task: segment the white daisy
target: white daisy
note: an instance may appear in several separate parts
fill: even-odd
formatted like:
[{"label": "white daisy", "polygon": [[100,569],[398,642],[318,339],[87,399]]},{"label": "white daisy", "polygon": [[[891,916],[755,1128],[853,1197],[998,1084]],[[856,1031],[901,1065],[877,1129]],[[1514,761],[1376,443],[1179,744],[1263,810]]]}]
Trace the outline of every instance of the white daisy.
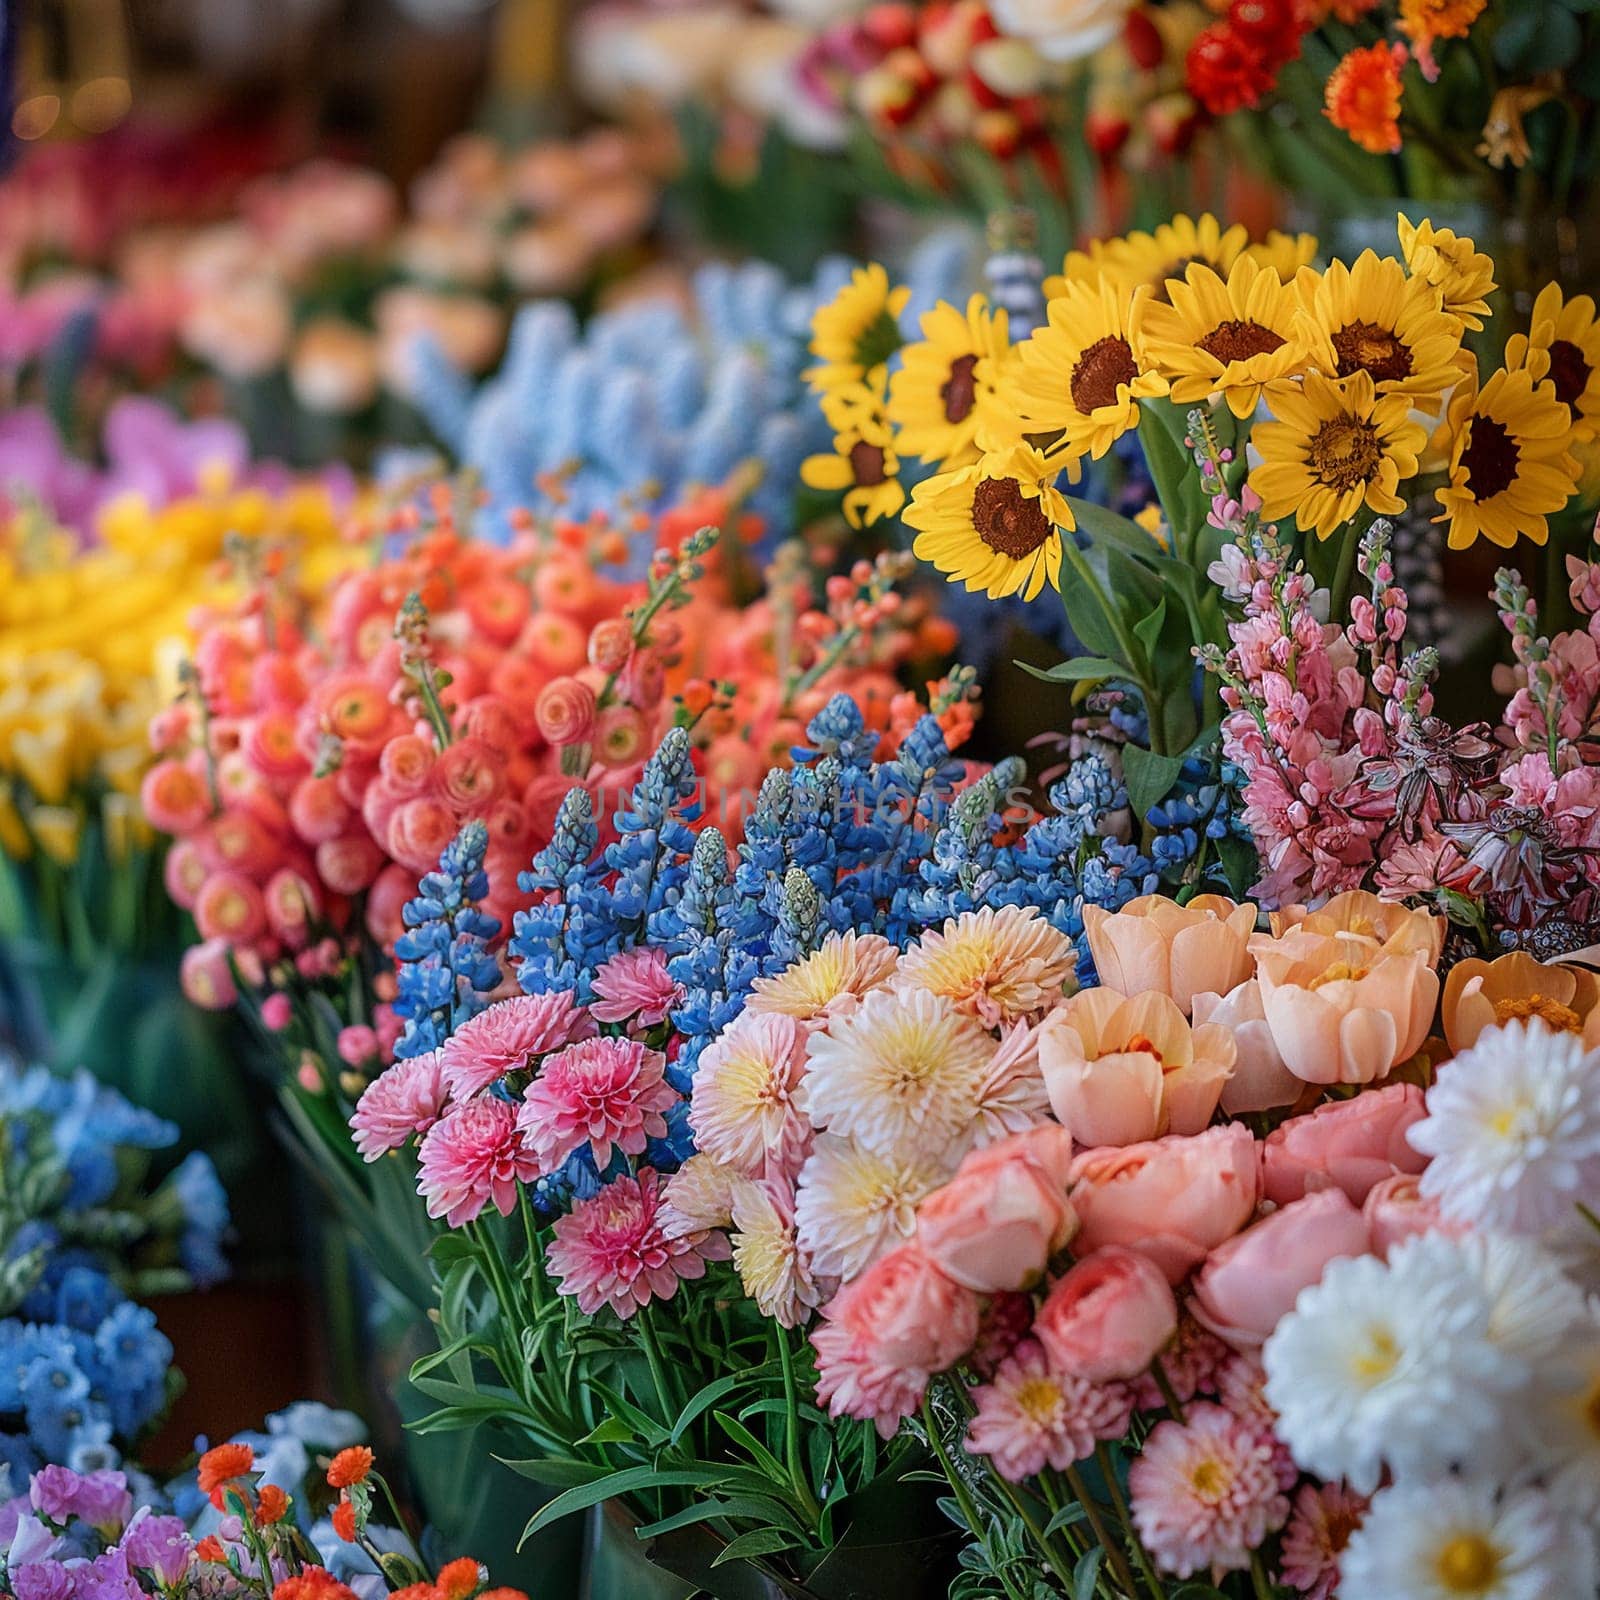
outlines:
[{"label": "white daisy", "polygon": [[1542,1370],[1528,1428],[1539,1449],[1540,1469],[1553,1499],[1570,1513],[1600,1526],[1600,1314],[1592,1307],[1559,1360]]},{"label": "white daisy", "polygon": [[872,991],[850,1014],[834,1019],[827,1031],[814,1033],[808,1043],[807,1073],[797,1087],[796,1100],[817,1128],[855,1139],[864,1147],[895,1161],[933,1152],[960,1154],[971,1141],[979,1091],[996,1049],[995,1042],[978,1022],[958,1011],[949,1000],[921,989]]},{"label": "white daisy", "polygon": [[796,1213],[798,1238],[816,1274],[851,1281],[879,1256],[910,1239],[915,1233],[917,1204],[953,1174],[955,1161],[930,1156],[895,1162],[870,1152],[851,1140],[824,1133],[799,1174]]},{"label": "white daisy", "polygon": [[1585,1600],[1594,1593],[1593,1559],[1545,1496],[1531,1489],[1505,1494],[1489,1483],[1450,1479],[1435,1483],[1401,1483],[1376,1495],[1359,1528],[1352,1534],[1340,1560],[1340,1593],[1353,1600],[1525,1600]]},{"label": "white daisy", "polygon": [[1335,1260],[1317,1285],[1305,1289],[1264,1346],[1265,1396],[1280,1416],[1278,1430],[1300,1467],[1328,1480],[1344,1477],[1361,1493],[1374,1490],[1386,1465],[1397,1473],[1439,1474],[1482,1451],[1503,1429],[1504,1397],[1526,1382],[1525,1365],[1498,1348],[1490,1335],[1491,1304],[1476,1274],[1461,1255],[1443,1258],[1416,1251],[1414,1239],[1394,1250],[1388,1262],[1372,1256]]},{"label": "white daisy", "polygon": [[1458,1252],[1476,1273],[1490,1304],[1488,1336],[1497,1347],[1526,1366],[1530,1376],[1569,1347],[1574,1329],[1587,1317],[1584,1295],[1551,1254],[1530,1241],[1503,1234],[1478,1234],[1455,1240],[1438,1234],[1422,1236],[1427,1253],[1442,1257]]},{"label": "white daisy", "polygon": [[1446,1217],[1481,1227],[1537,1236],[1567,1219],[1577,1200],[1600,1189],[1600,1051],[1587,1051],[1577,1035],[1554,1032],[1536,1019],[1486,1030],[1472,1047],[1442,1067],[1426,1098],[1428,1116],[1407,1131],[1414,1148],[1433,1158],[1421,1178],[1422,1194],[1437,1200]]}]

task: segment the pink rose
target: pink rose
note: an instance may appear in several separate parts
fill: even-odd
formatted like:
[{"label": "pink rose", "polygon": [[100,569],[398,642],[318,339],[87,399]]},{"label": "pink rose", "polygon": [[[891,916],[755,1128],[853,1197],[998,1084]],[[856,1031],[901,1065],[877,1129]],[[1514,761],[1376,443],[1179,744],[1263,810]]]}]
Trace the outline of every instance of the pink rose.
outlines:
[{"label": "pink rose", "polygon": [[1427,1159],[1408,1145],[1406,1131],[1426,1115],[1422,1091],[1413,1084],[1397,1084],[1360,1093],[1350,1100],[1323,1105],[1307,1115],[1289,1119],[1268,1136],[1263,1150],[1265,1196],[1281,1206],[1317,1189],[1341,1188],[1354,1204],[1360,1205],[1374,1186],[1396,1172],[1419,1173]]},{"label": "pink rose", "polygon": [[1080,1220],[1078,1246],[1085,1252],[1121,1244],[1147,1254],[1173,1283],[1177,1283],[1213,1249],[1242,1228],[1256,1208],[1260,1189],[1260,1162],[1255,1140],[1242,1124],[1228,1124],[1189,1137],[1173,1136],[1150,1142],[1086,1152],[1073,1161],[1071,1197]]},{"label": "pink rose", "polygon": [[917,1240],[923,1251],[949,1278],[983,1295],[1030,1288],[1043,1274],[1053,1254],[1070,1242],[1077,1224],[1063,1178],[1046,1170],[1029,1153],[1022,1135],[1002,1142],[1009,1147],[997,1159],[987,1150],[967,1159],[953,1179],[924,1199],[918,1211]]},{"label": "pink rose", "polygon": [[1081,1260],[1055,1284],[1034,1320],[1032,1332],[1056,1367],[1094,1383],[1128,1379],[1144,1371],[1177,1330],[1177,1309],[1172,1290],[1162,1272],[1146,1254],[1117,1246],[1101,1248]]},{"label": "pink rose", "polygon": [[1369,1191],[1363,1204],[1363,1212],[1374,1252],[1386,1258],[1395,1246],[1414,1236],[1434,1231],[1458,1234],[1466,1231],[1463,1225],[1448,1221],[1442,1216],[1436,1201],[1421,1194],[1418,1175],[1401,1171],[1383,1179]]},{"label": "pink rose", "polygon": [[979,1317],[979,1296],[945,1275],[915,1243],[902,1246],[879,1258],[860,1278],[846,1287],[829,1307],[829,1318],[847,1329],[868,1361],[879,1367],[900,1370],[940,1371],[956,1364],[976,1341]]},{"label": "pink rose", "polygon": [[1362,1214],[1338,1188],[1313,1193],[1266,1217],[1214,1249],[1196,1279],[1191,1307],[1198,1322],[1239,1349],[1260,1347],[1294,1305],[1301,1290],[1318,1282],[1330,1260],[1365,1254],[1369,1249],[1368,1228]]},{"label": "pink rose", "polygon": [[961,1171],[967,1174],[995,1170],[1021,1157],[1037,1168],[1049,1183],[1065,1191],[1070,1180],[1073,1163],[1073,1141],[1067,1130],[1055,1121],[1045,1121],[1033,1127],[988,1144],[968,1154],[962,1162]]}]

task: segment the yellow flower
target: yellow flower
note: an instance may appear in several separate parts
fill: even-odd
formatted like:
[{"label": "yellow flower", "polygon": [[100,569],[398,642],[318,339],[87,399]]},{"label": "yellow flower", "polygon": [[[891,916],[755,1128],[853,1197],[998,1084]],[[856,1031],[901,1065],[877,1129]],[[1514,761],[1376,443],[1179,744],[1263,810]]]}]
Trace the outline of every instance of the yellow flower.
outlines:
[{"label": "yellow flower", "polygon": [[1047,297],[1055,298],[1073,281],[1097,286],[1104,281],[1128,291],[1147,285],[1160,300],[1167,297],[1167,280],[1181,278],[1189,266],[1200,263],[1225,276],[1247,247],[1248,234],[1242,223],[1224,230],[1214,215],[1207,213],[1194,220],[1180,213],[1150,233],[1139,231],[1090,246],[1089,253],[1073,252],[1066,258],[1062,277],[1047,279],[1044,286]]},{"label": "yellow flower", "polygon": [[897,513],[905,502],[905,491],[898,478],[900,468],[892,431],[885,415],[881,395],[857,385],[824,396],[824,413],[835,432],[832,454],[810,456],[801,465],[801,479],[807,486],[826,492],[843,492],[843,512],[853,527],[864,527]]},{"label": "yellow flower", "polygon": [[1365,250],[1352,266],[1335,260],[1322,275],[1306,272],[1296,283],[1302,302],[1300,314],[1312,361],[1326,376],[1344,378],[1362,370],[1370,375],[1380,395],[1403,394],[1419,409],[1436,409],[1440,397],[1457,381],[1462,332],[1461,322],[1441,309],[1437,293],[1421,278],[1407,276],[1399,260]]},{"label": "yellow flower", "polygon": [[1571,430],[1568,414],[1549,382],[1536,383],[1529,371],[1497,371],[1480,389],[1470,381],[1452,398],[1446,424],[1451,441],[1448,483],[1435,492],[1443,512],[1433,520],[1448,523],[1450,548],[1467,548],[1480,536],[1509,549],[1521,534],[1542,545],[1548,537],[1547,516],[1561,510],[1576,487],[1578,464],[1564,447]]},{"label": "yellow flower", "polygon": [[1363,507],[1392,516],[1405,508],[1396,490],[1400,481],[1415,476],[1427,436],[1421,424],[1411,421],[1409,402],[1404,395],[1378,396],[1369,373],[1358,369],[1351,377],[1335,381],[1313,372],[1307,375],[1303,387],[1288,383],[1273,386],[1267,396],[1275,421],[1257,424],[1250,440],[1262,457],[1248,480],[1262,500],[1262,516],[1271,519],[1293,514],[1299,526],[1327,540]]},{"label": "yellow flower", "polygon": [[973,294],[964,313],[942,301],[920,319],[924,339],[904,347],[901,367],[890,380],[887,413],[895,429],[899,453],[948,467],[965,464],[978,454],[976,438],[980,417],[992,402],[996,378],[1009,348],[1008,313],[1002,308],[991,309],[985,296]]},{"label": "yellow flower", "polygon": [[1586,441],[1600,433],[1600,326],[1594,300],[1585,294],[1565,300],[1561,288],[1552,282],[1541,291],[1533,306],[1530,335],[1516,334],[1507,342],[1506,367],[1511,370],[1526,368],[1535,379],[1549,379],[1557,398],[1568,408],[1575,440]]},{"label": "yellow flower", "polygon": [[1396,219],[1400,246],[1409,271],[1439,291],[1443,309],[1472,331],[1483,328],[1482,318],[1490,314],[1487,296],[1495,290],[1493,259],[1477,251],[1472,240],[1458,236],[1450,229],[1437,229],[1427,220],[1414,225],[1402,214]]},{"label": "yellow flower", "polygon": [[805,374],[816,391],[826,393],[870,379],[881,372],[903,342],[897,321],[910,296],[909,287],[891,287],[885,268],[876,263],[855,269],[849,283],[813,314],[811,350],[820,363]]},{"label": "yellow flower", "polygon": [[42,853],[61,867],[70,867],[76,862],[80,848],[82,827],[79,814],[69,806],[41,805],[33,808],[28,819],[30,830]]},{"label": "yellow flower", "polygon": [[1062,549],[1060,530],[1076,527],[1068,502],[1053,485],[1058,468],[1026,443],[985,455],[980,462],[933,476],[917,486],[903,520],[918,531],[913,552],[971,591],[984,590],[992,599],[1018,593],[1033,600],[1047,581],[1059,590]]},{"label": "yellow flower", "polygon": [[1296,292],[1249,258],[1239,258],[1224,279],[1207,266],[1190,266],[1183,280],[1169,282],[1170,304],[1158,301],[1146,291],[1136,295],[1130,317],[1130,338],[1153,369],[1171,382],[1171,399],[1183,405],[1220,393],[1236,417],[1246,418],[1254,411],[1264,384],[1295,375],[1305,363],[1304,335],[1296,320]]},{"label": "yellow flower", "polygon": [[1047,456],[1103,456],[1115,439],[1139,423],[1138,399],[1166,392],[1166,380],[1144,368],[1128,335],[1128,294],[1104,281],[1097,287],[1073,283],[1048,303],[1048,321],[1020,344],[1001,384],[1000,398],[1024,434],[1035,436],[1059,435],[1045,451]]},{"label": "yellow flower", "polygon": [[1264,240],[1246,246],[1244,254],[1261,266],[1273,268],[1283,283],[1292,283],[1302,268],[1310,266],[1318,253],[1318,241],[1315,236],[1307,233],[1292,235],[1273,229],[1268,232]]}]

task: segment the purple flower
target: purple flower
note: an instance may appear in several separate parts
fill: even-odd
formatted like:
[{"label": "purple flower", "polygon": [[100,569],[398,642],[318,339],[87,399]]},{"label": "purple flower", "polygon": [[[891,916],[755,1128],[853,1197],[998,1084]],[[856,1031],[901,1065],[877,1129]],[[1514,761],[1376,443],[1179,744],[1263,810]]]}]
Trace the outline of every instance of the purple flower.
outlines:
[{"label": "purple flower", "polygon": [[122,1527],[132,1510],[132,1498],[127,1489],[125,1476],[120,1471],[101,1469],[83,1475],[65,1466],[50,1464],[35,1474],[30,1485],[30,1503],[50,1522],[62,1526],[75,1516],[97,1528]]},{"label": "purple flower", "polygon": [[171,1516],[140,1514],[129,1528],[120,1547],[131,1569],[147,1571],[164,1587],[175,1587],[188,1569],[194,1543],[181,1519]]},{"label": "purple flower", "polygon": [[74,1575],[73,1600],[147,1600],[133,1575],[125,1553],[118,1548],[102,1554],[86,1568],[79,1567]]},{"label": "purple flower", "polygon": [[30,1484],[29,1497],[32,1507],[50,1521],[60,1525],[67,1523],[76,1513],[78,1497],[83,1481],[79,1474],[65,1466],[50,1463],[35,1473]]},{"label": "purple flower", "polygon": [[68,1569],[62,1562],[47,1559],[11,1569],[9,1578],[16,1600],[67,1600],[74,1594],[74,1582]]}]

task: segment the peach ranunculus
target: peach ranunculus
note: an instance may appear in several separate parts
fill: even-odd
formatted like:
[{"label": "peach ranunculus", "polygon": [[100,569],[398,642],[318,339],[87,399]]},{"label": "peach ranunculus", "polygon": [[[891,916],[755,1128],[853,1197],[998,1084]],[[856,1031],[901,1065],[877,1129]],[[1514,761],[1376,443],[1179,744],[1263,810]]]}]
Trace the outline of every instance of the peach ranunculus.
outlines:
[{"label": "peach ranunculus", "polygon": [[1402,927],[1391,942],[1382,944],[1356,933],[1319,933],[1303,925],[1275,940],[1259,935],[1253,943],[1264,1014],[1275,1045],[1288,1068],[1304,1081],[1319,1084],[1366,1084],[1382,1079],[1421,1048],[1440,992],[1430,950],[1414,927]]},{"label": "peach ranunculus", "polygon": [[868,1358],[876,1364],[898,1370],[942,1371],[952,1365],[970,1350],[977,1336],[979,1314],[978,1295],[948,1277],[914,1244],[904,1245],[879,1258],[860,1278],[846,1288],[835,1303],[847,1307],[842,1319],[851,1333],[863,1342]]},{"label": "peach ranunculus", "polygon": [[1144,1371],[1177,1330],[1177,1305],[1167,1278],[1146,1254],[1112,1245],[1095,1251],[1077,1262],[1051,1289],[1034,1320],[1032,1331],[1055,1367],[1095,1383],[1131,1379]]},{"label": "peach ranunculus", "polygon": [[1470,1049],[1484,1029],[1515,1020],[1537,1018],[1556,1031],[1580,1033],[1587,1047],[1600,1046],[1600,978],[1585,968],[1558,963],[1545,964],[1518,950],[1489,961],[1473,957],[1454,964],[1445,980],[1441,1006],[1443,1029],[1453,1055]]},{"label": "peach ranunculus", "polygon": [[1042,1277],[1052,1256],[1068,1244],[1076,1230],[1076,1215],[1067,1196],[1065,1182],[1029,1155],[1027,1144],[1012,1138],[1002,1142],[1011,1149],[995,1160],[995,1146],[969,1157],[951,1181],[924,1199],[917,1213],[917,1241],[925,1255],[955,1282],[984,1295],[1031,1288]]},{"label": "peach ranunculus", "polygon": [[1213,1023],[1192,1029],[1176,1003],[1164,993],[1144,992],[1130,999],[1114,989],[1103,987],[1083,991],[1049,1014],[1037,1032],[1039,1063],[1054,1114],[1080,1145],[1123,1145],[1154,1139],[1166,1133],[1196,1134],[1208,1125],[1235,1061],[1235,1044],[1229,1029]]},{"label": "peach ranunculus", "polygon": [[1394,1247],[1411,1237],[1435,1231],[1456,1235],[1467,1232],[1465,1225],[1445,1219],[1435,1199],[1422,1196],[1418,1174],[1412,1172],[1398,1172],[1383,1179],[1369,1191],[1363,1204],[1372,1250],[1385,1258]]},{"label": "peach ranunculus", "polygon": [[1368,1226],[1363,1214],[1340,1189],[1333,1189],[1312,1193],[1268,1215],[1214,1250],[1195,1279],[1191,1310],[1200,1324],[1239,1349],[1259,1348],[1293,1306],[1301,1290],[1319,1282],[1329,1261],[1367,1254],[1370,1248]]},{"label": "peach ranunculus", "polygon": [[1253,1214],[1260,1194],[1260,1155],[1254,1138],[1242,1124],[1232,1122],[1190,1137],[1174,1136],[1126,1147],[1090,1150],[1074,1160],[1072,1198],[1080,1223],[1077,1245],[1084,1253],[1114,1244],[1136,1249],[1149,1256],[1173,1284],[1178,1282],[1216,1247],[1241,1229]]},{"label": "peach ranunculus", "polygon": [[1442,951],[1446,925],[1444,919],[1426,911],[1386,901],[1366,890],[1353,890],[1338,894],[1313,911],[1302,905],[1292,905],[1271,913],[1269,919],[1273,938],[1282,939],[1292,931],[1332,936],[1352,935],[1398,951],[1421,948],[1429,951],[1429,965],[1436,964]]},{"label": "peach ranunculus", "polygon": [[1266,1198],[1281,1206],[1319,1189],[1339,1188],[1358,1206],[1378,1183],[1396,1173],[1418,1173],[1426,1166],[1426,1158],[1411,1147],[1406,1136],[1410,1127],[1426,1115],[1423,1091],[1413,1084],[1395,1084],[1382,1089],[1363,1092],[1348,1100],[1326,1104],[1303,1116],[1292,1118],[1273,1130],[1263,1146],[1263,1185]]},{"label": "peach ranunculus", "polygon": [[1248,946],[1258,915],[1255,907],[1215,895],[1201,894],[1182,905],[1165,895],[1138,896],[1114,913],[1086,904],[1083,909],[1085,929],[1100,983],[1133,997],[1151,990],[1170,996],[1187,1016],[1195,995],[1204,992],[1226,993],[1251,975],[1253,966]]},{"label": "peach ranunculus", "polygon": [[1220,1106],[1230,1115],[1273,1109],[1296,1102],[1306,1086],[1289,1070],[1278,1051],[1265,1018],[1258,979],[1250,978],[1225,995],[1197,994],[1194,998],[1193,1018],[1198,1025],[1223,1025],[1233,1036],[1236,1057],[1234,1069],[1222,1087]]}]

